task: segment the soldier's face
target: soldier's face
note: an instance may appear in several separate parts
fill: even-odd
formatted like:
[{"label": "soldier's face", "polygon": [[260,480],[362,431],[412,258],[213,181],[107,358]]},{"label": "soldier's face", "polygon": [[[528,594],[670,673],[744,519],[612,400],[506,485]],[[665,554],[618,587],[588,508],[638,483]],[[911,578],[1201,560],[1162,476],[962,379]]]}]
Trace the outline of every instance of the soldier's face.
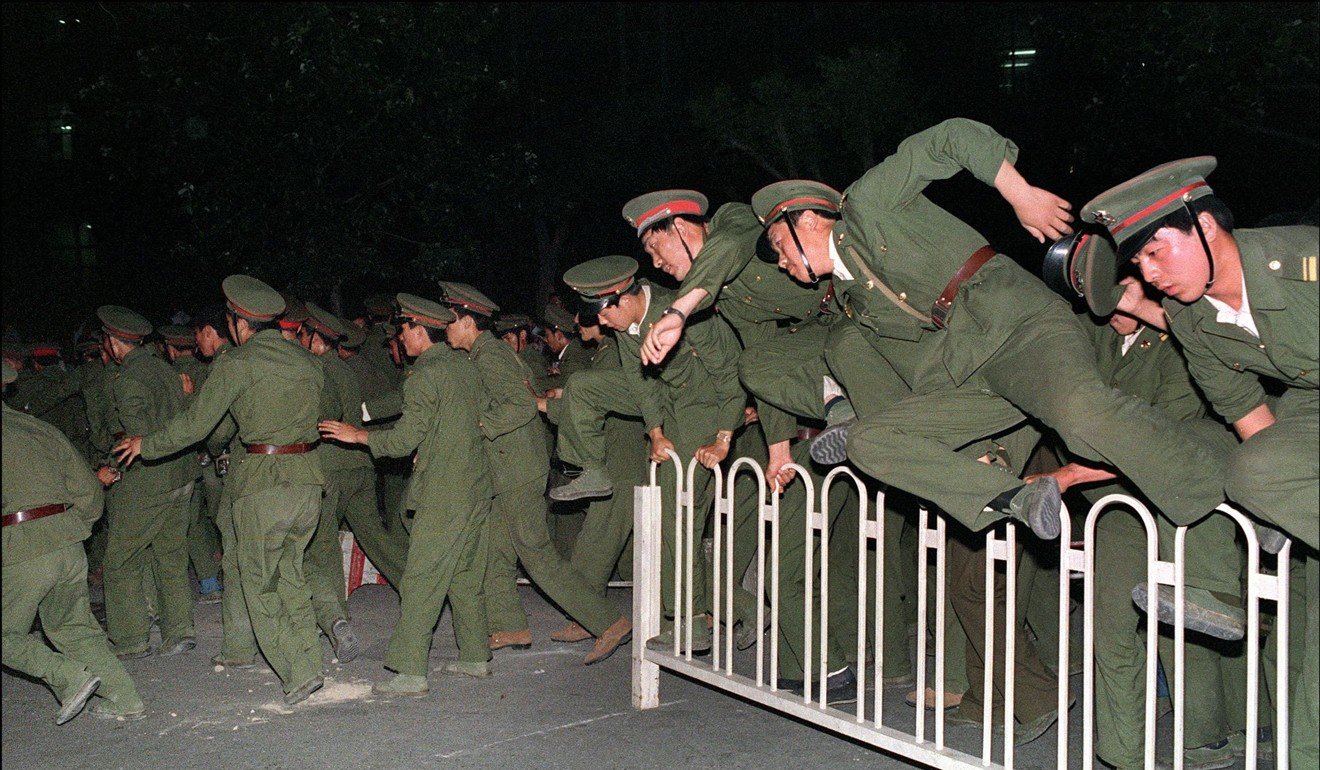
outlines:
[{"label": "soldier's face", "polygon": [[653,266],[680,281],[685,278],[691,267],[691,260],[687,253],[690,248],[694,256],[701,246],[700,240],[694,243],[689,238],[686,249],[680,228],[686,223],[678,219],[669,229],[664,231],[653,229],[646,232],[641,239],[645,251],[652,258]]},{"label": "soldier's face", "polygon": [[1209,258],[1195,230],[1185,233],[1175,228],[1167,227],[1157,230],[1153,237],[1132,258],[1133,263],[1140,269],[1143,280],[1166,295],[1183,303],[1195,302],[1205,294],[1206,283],[1209,279]]},{"label": "soldier's face", "polygon": [[[822,231],[812,225],[821,220],[808,211],[800,218],[796,227],[798,238],[796,242],[784,218],[777,219],[767,230],[766,238],[778,257],[778,266],[800,283],[809,284],[813,282],[803,262],[803,253],[818,277],[832,273],[832,265],[828,255],[828,245],[829,229]],[[798,241],[801,241],[802,253],[798,249]]]}]

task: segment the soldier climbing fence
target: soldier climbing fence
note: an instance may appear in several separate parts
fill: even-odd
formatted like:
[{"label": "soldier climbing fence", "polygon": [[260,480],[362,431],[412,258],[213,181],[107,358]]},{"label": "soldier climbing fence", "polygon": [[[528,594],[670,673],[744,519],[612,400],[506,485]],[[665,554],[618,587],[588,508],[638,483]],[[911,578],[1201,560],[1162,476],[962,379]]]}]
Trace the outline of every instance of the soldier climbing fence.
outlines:
[{"label": "soldier climbing fence", "polygon": [[[656,476],[662,467],[652,463],[649,485],[635,487],[634,634],[632,657],[632,696],[637,710],[658,707],[661,668],[927,766],[942,768],[1014,767],[1014,661],[1017,632],[1016,525],[1004,522],[986,531],[984,708],[979,757],[946,745],[944,701],[946,524],[942,514],[919,510],[916,678],[917,704],[914,719],[886,717],[883,704],[885,559],[884,492],[869,498],[863,481],[844,466],[831,470],[818,490],[804,467],[791,465],[807,488],[804,533],[780,532],[780,495],[767,495],[763,471],[756,461],[743,457],[715,476],[712,650],[709,661],[693,660],[692,645],[694,614],[694,562],[701,541],[691,491],[697,466],[694,458],[684,469],[676,453],[669,451],[677,492],[674,500],[663,500]],[[1069,717],[1082,719],[1081,768],[1094,767],[1094,576],[1096,521],[1105,510],[1122,503],[1136,513],[1146,530],[1147,586],[1173,586],[1176,618],[1171,693],[1174,708],[1173,747],[1183,747],[1185,682],[1183,632],[1185,527],[1176,529],[1172,561],[1159,561],[1155,518],[1138,499],[1112,494],[1094,503],[1086,518],[1081,547],[1073,547],[1069,517],[1064,512],[1059,546],[1058,713],[1056,768],[1069,768]],[[827,659],[813,663],[812,645],[827,649],[830,581],[828,558],[830,492],[836,480],[856,486],[858,500],[857,603],[857,701],[842,708],[826,704]],[[743,578],[733,572],[735,481],[740,473],[752,476],[760,488],[755,569],[759,629],[769,612],[769,633],[756,641],[754,671],[735,671],[732,624],[734,585]],[[1280,620],[1288,618],[1288,543],[1278,555],[1279,575],[1262,572],[1255,530],[1248,518],[1228,505],[1217,510],[1235,520],[1247,543],[1247,681],[1246,736],[1256,737],[1259,696],[1260,601],[1275,601]],[[806,578],[803,694],[796,695],[779,687],[780,537],[805,537]],[[1083,579],[1083,671],[1079,708],[1069,713],[1070,580]],[[1144,767],[1155,767],[1157,624],[1152,612],[1146,619]],[[674,540],[673,591],[676,611],[673,649],[649,650],[645,642],[661,632],[661,539],[667,535]],[[926,578],[930,553],[934,554],[934,688],[936,692],[933,736],[928,735],[925,703],[928,585]],[[1288,770],[1288,697],[1277,697],[1274,722],[1275,768]],[[1004,700],[1000,761],[995,762],[990,682],[997,666],[1002,668]],[[1284,621],[1276,627],[1278,693],[1288,693],[1288,628]],[[1005,562],[1005,619],[995,619],[995,561]],[[995,622],[1005,622],[1003,656],[995,656]],[[674,506],[674,532],[661,532],[664,505]],[[1257,741],[1247,739],[1246,768],[1257,768]],[[867,669],[867,625],[871,624],[875,641],[870,673]],[[1174,768],[1182,770],[1183,752],[1174,751]],[[876,590],[867,596],[871,578]]]}]

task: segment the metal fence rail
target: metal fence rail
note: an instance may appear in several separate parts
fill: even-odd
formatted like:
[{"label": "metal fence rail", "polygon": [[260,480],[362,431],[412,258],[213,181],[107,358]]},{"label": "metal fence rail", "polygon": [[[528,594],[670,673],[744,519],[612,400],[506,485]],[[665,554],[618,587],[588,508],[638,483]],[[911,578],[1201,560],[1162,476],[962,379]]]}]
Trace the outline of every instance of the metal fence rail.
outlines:
[{"label": "metal fence rail", "polygon": [[[764,472],[755,460],[742,457],[714,476],[712,653],[709,662],[694,661],[692,651],[694,612],[694,566],[702,536],[692,494],[696,459],[684,468],[676,453],[669,451],[677,494],[664,501],[653,462],[649,485],[634,487],[635,530],[632,690],[635,709],[657,708],[662,667],[780,712],[934,768],[1014,767],[1014,660],[1017,628],[1016,525],[1005,522],[986,531],[984,708],[980,757],[946,746],[944,709],[934,708],[934,738],[927,738],[925,702],[929,555],[933,552],[935,593],[934,666],[935,703],[944,703],[946,524],[943,514],[918,510],[917,705],[910,733],[883,723],[884,640],[884,492],[869,499],[864,481],[843,465],[830,471],[818,489],[805,467],[790,465],[807,489],[803,532],[781,532],[780,495],[767,493]],[[1073,548],[1069,516],[1063,511],[1059,551],[1058,607],[1059,613],[1057,767],[1068,768],[1070,579],[1084,580],[1083,596],[1082,767],[1094,767],[1094,576],[1096,520],[1115,504],[1125,505],[1138,515],[1146,530],[1147,576],[1152,598],[1160,584],[1174,586],[1176,619],[1173,673],[1174,747],[1181,747],[1184,727],[1184,526],[1176,529],[1173,562],[1159,561],[1155,517],[1138,499],[1112,494],[1098,501],[1088,513],[1081,548]],[[828,558],[830,495],[837,482],[852,485],[857,494],[857,702],[846,710],[826,705],[830,575]],[[756,640],[754,675],[735,672],[733,628],[734,560],[735,480],[758,484],[756,562],[757,628],[765,628],[768,596],[769,631]],[[1259,692],[1260,601],[1275,601],[1280,620],[1288,618],[1288,543],[1278,555],[1279,575],[1262,572],[1254,527],[1244,515],[1225,504],[1217,509],[1237,522],[1247,541],[1247,736],[1256,736]],[[779,687],[780,538],[805,537],[805,620],[803,692],[797,696]],[[646,641],[659,633],[663,619],[660,600],[662,513],[667,503],[673,511],[675,633],[672,650],[647,650]],[[1153,611],[1146,620],[1145,767],[1154,768],[1156,727],[1156,620]],[[1005,622],[1002,673],[1004,685],[1003,740],[998,764],[994,761],[991,686],[996,665],[995,622]],[[1287,697],[1275,698],[1275,768],[1288,770]],[[1276,631],[1278,692],[1287,694],[1287,622],[1280,622]],[[1004,562],[1006,610],[1002,619],[995,618],[995,562]],[[1246,768],[1256,769],[1256,741],[1247,740]],[[869,673],[866,641],[868,622],[873,629],[874,649]],[[1182,770],[1183,751],[1174,751],[1175,769]],[[819,648],[820,659],[813,673],[813,653]],[[876,685],[868,699],[867,678]]]}]

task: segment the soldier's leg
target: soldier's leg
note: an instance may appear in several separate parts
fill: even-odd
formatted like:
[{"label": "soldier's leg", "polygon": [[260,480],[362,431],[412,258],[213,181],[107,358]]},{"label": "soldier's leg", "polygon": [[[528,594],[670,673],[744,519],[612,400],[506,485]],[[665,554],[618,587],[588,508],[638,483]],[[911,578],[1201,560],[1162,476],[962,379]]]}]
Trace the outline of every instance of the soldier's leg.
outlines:
[{"label": "soldier's leg", "polygon": [[254,660],[259,650],[249,615],[239,568],[239,547],[234,521],[232,497],[226,494],[222,496],[217,513],[216,524],[221,536],[223,574],[227,583],[221,599],[222,641],[219,657],[224,660],[243,662]]},{"label": "soldier's leg", "polygon": [[326,473],[325,494],[320,498],[317,525],[303,555],[303,571],[311,596],[311,604],[317,625],[327,638],[334,640],[333,627],[336,621],[349,618],[345,593],[345,580],[343,568],[343,555],[338,536],[339,509],[344,492],[341,472]]},{"label": "soldier's leg", "polygon": [[283,684],[286,695],[321,674],[321,657],[318,635],[302,564],[304,551],[318,523],[322,487],[318,485],[284,485],[238,498],[233,503],[235,527],[239,545],[239,568],[253,629],[262,652]]},{"label": "soldier's leg", "polygon": [[[733,589],[732,624],[743,623],[746,630],[756,623],[758,604],[765,601],[743,587],[743,579],[755,556],[760,540],[762,540],[758,506],[762,498],[759,481],[754,473],[745,470],[728,481],[734,485],[733,554],[732,563]],[[763,431],[758,424],[750,424],[736,437],[729,455],[731,461],[745,457],[756,460],[763,470],[769,459]],[[768,489],[763,497],[768,505],[772,501]],[[723,543],[715,543],[716,548],[722,547]],[[731,466],[731,462],[726,462],[725,469]],[[768,611],[764,622],[769,623]]]},{"label": "soldier's leg", "polygon": [[818,420],[824,420],[823,379],[831,373],[824,358],[825,346],[831,328],[828,323],[812,321],[793,328],[768,340],[749,346],[739,357],[739,376],[744,385],[758,400],[766,402],[791,414]]},{"label": "soldier's leg", "polygon": [[1290,766],[1297,768],[1314,768],[1320,765],[1320,697],[1320,676],[1318,672],[1320,653],[1320,563],[1313,552],[1303,555],[1304,564],[1301,596],[1296,595],[1296,604],[1301,606],[1302,613],[1293,613],[1291,632],[1294,643],[1290,645],[1290,662],[1292,677],[1290,688]]},{"label": "soldier's leg", "polygon": [[162,650],[166,650],[181,639],[194,637],[193,610],[193,595],[187,574],[188,555],[187,544],[188,508],[195,484],[190,483],[165,495],[154,498],[151,502],[150,515],[158,521],[151,538],[150,546],[160,603],[159,608]]},{"label": "soldier's leg", "polygon": [[1269,522],[1312,550],[1320,548],[1320,518],[1315,514],[1320,507],[1320,447],[1315,439],[1320,433],[1320,391],[1291,389],[1277,402],[1275,424],[1257,433],[1238,447],[1231,457],[1224,484],[1229,498],[1248,512]]},{"label": "soldier's leg", "polygon": [[104,588],[108,637],[118,652],[135,652],[148,648],[151,628],[144,585],[146,565],[150,557],[148,553],[150,521],[141,516],[142,501],[135,496],[113,489],[107,496],[108,529],[104,567]]},{"label": "soldier's leg", "polygon": [[[401,674],[426,677],[429,669],[428,662],[433,633],[460,562],[465,544],[478,539],[486,522],[479,515],[491,505],[489,500],[475,501],[455,501],[451,508],[417,511],[412,520],[409,552],[400,588],[400,617],[392,634],[384,660],[385,667]],[[477,637],[473,624],[461,626],[466,650],[483,649],[489,656],[488,639],[484,633]],[[481,599],[479,589],[475,598],[469,594],[467,601],[477,601]]]},{"label": "soldier's leg", "polygon": [[[486,603],[486,615],[491,632],[519,632],[529,629],[528,620],[519,596],[516,583],[518,554],[514,545],[512,531],[513,521],[520,513],[518,506],[525,504],[531,495],[518,488],[496,491],[487,525],[486,546],[486,566],[484,571],[483,592]],[[542,517],[541,528],[544,529],[544,503],[538,500],[535,509]],[[545,476],[539,476],[541,487],[536,490],[537,497],[544,486]]]},{"label": "soldier's leg", "polygon": [[[86,564],[81,545],[75,544],[53,554],[59,559],[58,579],[40,603],[39,612],[44,633],[67,660],[101,678],[102,682],[95,694],[114,703],[114,709],[120,713],[140,710],[143,704],[133,682],[121,662],[110,652],[105,634],[90,610],[86,578]],[[82,676],[76,676],[63,687],[74,687]],[[56,688],[62,702],[71,694]]]},{"label": "soldier's leg", "polygon": [[[692,471],[693,528],[693,576],[692,595],[694,616],[711,612],[710,582],[711,574],[702,545],[702,535],[709,525],[714,493],[713,472],[696,463]],[[697,449],[715,437],[715,409],[709,403],[677,401],[670,405],[666,435],[674,442],[676,452],[681,459],[685,485],[689,466]],[[673,571],[677,544],[673,536],[676,521],[673,464],[671,460],[659,468],[662,490],[661,599],[666,618],[676,612],[673,594]],[[686,599],[682,607],[676,608],[686,611]],[[687,537],[685,527],[682,537]]]},{"label": "soldier's leg", "polygon": [[[189,560],[199,583],[206,583],[215,579],[219,573],[219,565],[212,556],[219,550],[219,537],[206,504],[207,491],[204,484],[195,482],[189,502],[187,538]],[[203,469],[203,473],[210,473],[211,465]]]},{"label": "soldier's leg", "polygon": [[639,409],[628,386],[626,376],[619,370],[587,370],[572,374],[565,385],[560,413],[558,452],[563,460],[586,469],[605,469],[608,450],[606,428],[606,416],[610,412],[627,417],[640,416]]},{"label": "soldier's leg", "polygon": [[6,564],[0,574],[3,578],[3,604],[0,620],[3,636],[0,655],[5,666],[44,681],[52,688],[61,704],[71,696],[86,676],[86,664],[51,649],[31,629],[43,599],[63,578],[68,558],[63,549],[14,564]]},{"label": "soldier's leg", "polygon": [[489,501],[484,501],[465,532],[460,548],[457,565],[447,593],[451,608],[455,637],[461,662],[484,663],[491,659],[489,644],[490,627],[486,619],[486,603],[482,592],[486,557],[487,521],[489,514]]},{"label": "soldier's leg", "polygon": [[[633,525],[633,486],[647,483],[647,443],[640,420],[609,417],[606,423],[606,439],[610,449],[606,459],[606,469],[615,484],[615,494],[609,498],[592,501],[570,557],[571,565],[601,597],[605,596],[608,582],[631,534]],[[628,581],[632,579],[631,568],[622,574]]]},{"label": "soldier's leg", "polygon": [[544,499],[541,494],[547,478],[541,476],[516,491],[510,521],[510,533],[517,556],[536,585],[569,616],[595,636],[599,636],[624,614],[613,602],[605,598],[557,552],[545,526],[543,513]]},{"label": "soldier's leg", "polygon": [[376,474],[372,469],[364,468],[342,472],[339,512],[352,529],[356,541],[366,556],[382,575],[397,589],[401,581],[407,556],[408,542],[408,532],[400,525],[387,530],[376,506]]}]

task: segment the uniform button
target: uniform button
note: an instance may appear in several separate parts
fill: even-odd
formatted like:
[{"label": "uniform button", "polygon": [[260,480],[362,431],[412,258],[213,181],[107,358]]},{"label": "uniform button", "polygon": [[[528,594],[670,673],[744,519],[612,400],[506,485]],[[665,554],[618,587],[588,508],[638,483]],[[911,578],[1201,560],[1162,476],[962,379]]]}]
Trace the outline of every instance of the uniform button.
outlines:
[{"label": "uniform button", "polygon": [[1281,267],[1281,260],[1273,260],[1268,263],[1268,267],[1272,270],[1278,271]]},{"label": "uniform button", "polygon": [[760,275],[756,275],[754,279],[754,280],[758,282],[762,280],[762,276]]},{"label": "uniform button", "polygon": [[874,288],[874,283],[870,280],[869,280],[865,283],[865,287],[869,290],[875,289]]},{"label": "uniform button", "polygon": [[907,297],[906,292],[900,292],[898,295],[899,299],[903,301],[906,301]]},{"label": "uniform button", "polygon": [[752,303],[752,299],[750,296],[746,297],[745,298],[745,303],[750,304]]},{"label": "uniform button", "polygon": [[1237,362],[1235,362],[1231,367],[1235,370],[1241,370],[1241,364]]},{"label": "uniform button", "polygon": [[880,247],[880,251],[883,252],[887,252],[887,246],[885,245],[881,245]]},{"label": "uniform button", "polygon": [[1263,343],[1261,343],[1258,345],[1259,349],[1263,350],[1266,349],[1266,345]]}]

